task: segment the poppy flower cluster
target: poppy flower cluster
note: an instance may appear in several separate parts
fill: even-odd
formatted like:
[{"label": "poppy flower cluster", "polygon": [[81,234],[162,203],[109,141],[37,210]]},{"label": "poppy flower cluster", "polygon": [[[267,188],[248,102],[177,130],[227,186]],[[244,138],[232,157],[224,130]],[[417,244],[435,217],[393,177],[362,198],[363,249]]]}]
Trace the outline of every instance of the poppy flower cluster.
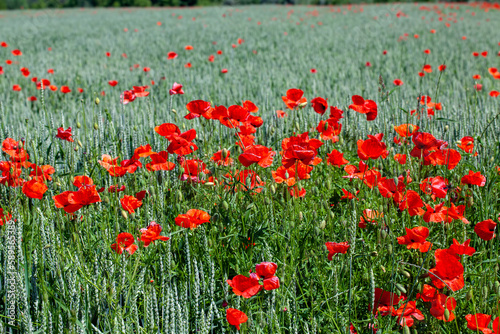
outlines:
[{"label": "poppy flower cluster", "polygon": [[[263,262],[256,265],[254,273],[250,271],[250,276],[238,275],[231,280],[227,280],[227,283],[233,288],[233,292],[237,295],[246,298],[250,298],[259,293],[262,289],[267,290],[274,290],[279,288],[280,286],[279,278],[275,274],[277,267],[276,263],[268,262]],[[261,279],[263,284],[259,284]]]},{"label": "poppy flower cluster", "polygon": [[[141,236],[137,238],[137,241],[142,241],[144,246],[144,247],[148,247],[152,242],[154,244],[155,241],[167,241],[171,238],[165,236],[161,236],[162,226],[155,222],[151,221],[147,228],[140,229]],[[131,255],[135,253],[138,248],[138,244],[135,244],[135,240],[134,236],[130,233],[126,232],[122,232],[116,237],[116,242],[111,245],[111,249],[113,249],[116,253],[121,254],[126,251]]]}]

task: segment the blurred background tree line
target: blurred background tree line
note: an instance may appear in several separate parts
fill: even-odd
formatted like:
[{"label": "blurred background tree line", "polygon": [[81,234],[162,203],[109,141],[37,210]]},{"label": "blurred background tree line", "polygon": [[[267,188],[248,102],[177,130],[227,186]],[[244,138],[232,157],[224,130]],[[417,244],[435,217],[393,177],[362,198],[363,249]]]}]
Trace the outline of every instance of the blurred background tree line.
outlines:
[{"label": "blurred background tree line", "polygon": [[[405,2],[398,0],[366,0],[362,1],[350,0],[0,0],[0,10],[5,9],[33,9],[56,8],[81,7],[137,7],[160,6],[196,6],[219,5],[236,5],[259,4],[307,4],[320,5],[339,4],[356,3],[360,2],[367,3],[381,3],[398,1]],[[421,3],[426,0],[420,0]],[[433,2],[436,0],[427,0]]]}]

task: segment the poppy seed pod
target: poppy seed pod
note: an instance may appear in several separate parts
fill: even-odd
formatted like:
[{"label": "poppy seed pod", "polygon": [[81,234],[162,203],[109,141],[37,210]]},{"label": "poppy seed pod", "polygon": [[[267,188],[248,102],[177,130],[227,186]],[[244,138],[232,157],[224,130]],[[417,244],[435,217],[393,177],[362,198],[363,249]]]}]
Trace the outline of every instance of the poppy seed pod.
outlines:
[{"label": "poppy seed pod", "polygon": [[125,210],[121,210],[121,214],[124,219],[128,219],[128,214]]},{"label": "poppy seed pod", "polygon": [[403,333],[406,334],[411,334],[410,329],[406,324],[403,328]]},{"label": "poppy seed pod", "polygon": [[326,227],[326,221],[324,220],[323,219],[320,223],[319,227],[321,228],[319,229],[325,229]]},{"label": "poppy seed pod", "polygon": [[301,210],[299,213],[299,220],[302,221],[304,217],[303,213],[302,212]]},{"label": "poppy seed pod", "polygon": [[224,161],[229,155],[230,154],[228,149],[223,149],[222,152],[222,157]]},{"label": "poppy seed pod", "polygon": [[450,313],[449,309],[446,308],[444,312],[444,317],[446,320],[447,321],[448,321],[450,317]]},{"label": "poppy seed pod", "polygon": [[271,191],[274,195],[276,192],[276,187],[274,185],[271,185],[270,189],[271,187]]},{"label": "poppy seed pod", "polygon": [[78,146],[75,146],[74,149],[75,152],[79,150]]},{"label": "poppy seed pod", "polygon": [[79,130],[81,127],[81,123],[79,122],[78,121],[76,125]]},{"label": "poppy seed pod", "polygon": [[100,100],[97,96],[95,99],[95,104],[98,105],[99,105],[100,101]]},{"label": "poppy seed pod", "polygon": [[83,148],[83,145],[79,139],[77,142],[80,147]]},{"label": "poppy seed pod", "polygon": [[225,211],[226,209],[226,212],[229,208],[229,203],[228,205],[227,201],[223,201],[222,205]]},{"label": "poppy seed pod", "polygon": [[93,123],[95,124],[93,125],[95,130],[98,130],[99,128],[98,124],[97,123]]},{"label": "poppy seed pod", "polygon": [[402,284],[398,283],[395,284],[397,285],[395,285],[398,290],[405,294],[406,294],[407,291],[406,290]]},{"label": "poppy seed pod", "polygon": [[471,288],[467,293],[466,296],[466,300],[469,301],[473,298],[473,292]]}]

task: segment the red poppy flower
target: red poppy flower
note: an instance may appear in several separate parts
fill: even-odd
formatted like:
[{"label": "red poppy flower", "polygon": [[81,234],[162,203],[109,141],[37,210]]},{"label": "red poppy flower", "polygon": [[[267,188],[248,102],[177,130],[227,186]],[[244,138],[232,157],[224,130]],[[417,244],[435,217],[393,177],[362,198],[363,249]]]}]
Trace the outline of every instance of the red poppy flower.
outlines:
[{"label": "red poppy flower", "polygon": [[327,164],[329,165],[333,165],[339,167],[340,167],[349,163],[349,161],[348,161],[343,157],[344,153],[342,153],[334,149],[333,149],[331,153],[328,154]]},{"label": "red poppy flower", "polygon": [[85,91],[81,88],[79,88],[77,89],[79,93],[83,93]]},{"label": "red poppy flower", "polygon": [[484,314],[480,313],[475,313],[477,314],[469,314],[465,316],[465,318],[467,322],[467,328],[476,331],[480,331],[485,334],[492,334],[493,332],[488,327],[488,326],[491,321],[491,315]]},{"label": "red poppy flower", "polygon": [[178,83],[174,82],[172,89],[169,90],[169,94],[171,95],[175,95],[177,94],[181,95],[185,93],[184,92],[182,89],[183,85]]},{"label": "red poppy flower", "polygon": [[320,134],[321,139],[324,140],[332,140],[332,144],[338,141],[339,140],[338,136],[340,133],[342,129],[342,124],[337,121],[339,120],[332,118],[327,119],[329,120],[324,120],[320,121],[316,129]]},{"label": "red poppy flower", "polygon": [[412,124],[400,124],[402,125],[394,126],[394,130],[397,132],[400,137],[404,138],[412,136],[419,130],[419,126]]},{"label": "red poppy flower", "polygon": [[133,86],[133,93],[134,93],[136,97],[145,97],[149,95],[151,93],[146,91],[144,91],[150,87],[146,85],[147,86]]},{"label": "red poppy flower", "polygon": [[227,166],[232,165],[234,161],[230,156],[230,151],[228,150],[220,150],[213,154],[211,158],[212,162],[213,161],[219,166],[224,165],[222,166]]},{"label": "red poppy flower", "polygon": [[308,131],[300,135],[287,138],[283,139],[282,144],[283,153],[282,164],[287,168],[293,165],[298,161],[299,161],[306,165],[312,165],[317,153],[317,149],[323,145],[323,143],[316,139],[309,139]]},{"label": "red poppy flower", "polygon": [[354,179],[359,179],[371,189],[377,182],[377,180],[381,178],[380,172],[375,169],[369,169],[366,163],[360,161],[358,167],[354,165],[348,165],[344,167],[344,171],[348,173],[348,176],[343,176],[343,178]]},{"label": "red poppy flower", "polygon": [[150,67],[144,67],[143,70],[145,72],[150,72],[151,68],[150,70]]},{"label": "red poppy flower", "polygon": [[481,51],[481,55],[484,57],[487,57],[488,53],[488,51],[484,51],[482,53]]},{"label": "red poppy flower", "polygon": [[498,91],[493,90],[491,91],[490,91],[489,95],[492,97],[496,97],[500,96],[500,92]]},{"label": "red poppy flower", "polygon": [[167,57],[168,60],[177,58],[178,54],[172,51],[170,52],[168,52]]},{"label": "red poppy flower", "polygon": [[425,205],[424,204],[420,197],[418,193],[412,190],[407,190],[402,197],[402,198],[399,204],[399,209],[402,211],[408,208],[408,212],[410,216],[420,216],[424,214],[426,212],[421,208]]},{"label": "red poppy flower", "polygon": [[5,222],[6,223],[12,219],[12,215],[8,212],[4,211],[4,209],[2,208],[0,208],[0,226],[3,226]]},{"label": "red poppy flower", "polygon": [[193,209],[189,209],[186,214],[179,214],[175,219],[175,224],[181,227],[193,229],[204,223],[208,223],[210,219],[210,215],[206,212],[201,210]]},{"label": "red poppy flower", "polygon": [[430,54],[431,52],[431,50],[427,49],[425,50],[424,51],[425,54]]},{"label": "red poppy flower", "polygon": [[393,82],[394,85],[397,86],[401,86],[403,85],[403,81],[399,79],[395,79]]},{"label": "red poppy flower", "polygon": [[50,181],[52,180],[51,174],[55,173],[55,168],[49,165],[46,165],[38,166],[35,164],[31,164],[30,166],[33,170],[30,174],[31,177],[39,182]]},{"label": "red poppy flower", "polygon": [[429,231],[427,227],[419,226],[411,229],[405,228],[407,234],[403,236],[397,238],[398,244],[407,245],[407,249],[417,249],[421,252],[428,252],[432,244],[425,239],[429,236]]},{"label": "red poppy flower", "polygon": [[239,310],[231,308],[226,309],[226,318],[229,324],[235,326],[237,330],[240,330],[240,324],[247,322],[248,318],[246,314]]},{"label": "red poppy flower", "polygon": [[43,182],[41,182],[35,179],[33,179],[23,184],[22,192],[29,198],[39,199],[43,199],[43,195],[48,189],[47,185]]},{"label": "red poppy flower", "polygon": [[358,223],[358,227],[362,228],[366,228],[367,227],[367,223],[372,223],[370,224],[375,225],[379,222],[377,222],[378,219],[383,217],[384,216],[383,212],[381,212],[374,210],[368,209],[363,210],[363,213],[360,218],[360,222]]},{"label": "red poppy flower", "polygon": [[457,151],[453,149],[441,149],[428,155],[427,160],[434,166],[438,165],[445,166],[450,170],[454,169],[458,164],[461,160],[461,154]]},{"label": "red poppy flower", "polygon": [[[457,147],[461,149],[467,153],[473,153],[474,145],[474,138],[469,136],[466,136],[461,139],[460,144],[457,144]],[[475,155],[476,157],[477,155],[477,151]]]},{"label": "red poppy flower", "polygon": [[470,242],[470,239],[466,240],[463,244],[461,244],[455,239],[453,239],[453,244],[449,247],[449,251],[457,255],[465,255],[472,256],[476,251],[474,248],[469,246]]},{"label": "red poppy flower", "polygon": [[264,146],[260,145],[252,145],[245,148],[244,152],[237,158],[245,167],[249,167],[251,165],[255,163],[264,168],[271,166],[274,157],[276,153],[270,149]]},{"label": "red poppy flower", "polygon": [[224,74],[228,72],[228,69],[224,68],[221,70],[221,74],[222,73]]},{"label": "red poppy flower", "polygon": [[151,162],[146,164],[146,169],[150,171],[157,171],[164,170],[169,171],[174,169],[175,168],[175,164],[167,160],[168,158],[168,152],[164,151],[162,151],[157,153],[152,153],[152,154],[148,156],[151,158]]},{"label": "red poppy flower", "polygon": [[136,98],[137,97],[134,91],[132,90],[126,90],[128,91],[124,91],[120,96],[120,99],[122,104],[125,105],[131,102],[133,102]]},{"label": "red poppy flower", "polygon": [[440,65],[438,68],[439,71],[443,71],[446,70],[446,65],[442,64],[444,65]]},{"label": "red poppy flower", "polygon": [[56,137],[70,142],[74,142],[74,140],[72,137],[72,132],[71,134],[72,128],[70,127],[66,129],[65,131],[63,127],[61,127],[57,129],[58,133],[57,133]]},{"label": "red poppy flower", "polygon": [[22,54],[23,53],[19,50],[17,49],[15,49],[10,52],[15,56],[21,56]]},{"label": "red poppy flower", "polygon": [[458,291],[464,287],[464,280],[463,276],[464,270],[463,266],[456,255],[451,252],[447,249],[438,249],[435,253],[436,264],[434,268],[430,269],[431,274],[430,277],[434,285],[439,289],[446,287],[450,288],[453,291]]},{"label": "red poppy flower", "polygon": [[428,64],[425,64],[422,69],[422,71],[423,71],[427,73],[432,73],[432,66]]},{"label": "red poppy flower", "polygon": [[365,140],[358,140],[357,143],[358,148],[357,152],[360,159],[364,160],[373,159],[377,159],[381,156],[383,160],[388,156],[388,152],[386,148],[386,144],[382,141],[384,134],[380,133],[374,136],[372,135],[368,135],[369,139]]},{"label": "red poppy flower", "polygon": [[99,202],[101,202],[101,199],[98,194],[95,186],[85,186],[76,191],[66,191],[60,194],[53,197],[55,204],[56,208],[63,208],[66,213],[72,213],[79,210],[84,206]]},{"label": "red poppy flower", "polygon": [[189,112],[189,114],[184,117],[184,118],[189,120],[195,118],[197,118],[203,115],[211,110],[211,106],[210,103],[202,100],[196,100],[189,102],[186,106],[186,107]]},{"label": "red poppy flower", "polygon": [[157,224],[157,223],[153,221],[147,226],[149,227],[140,229],[141,234],[140,239],[140,240],[144,242],[144,247],[148,247],[150,243],[156,241],[156,240],[167,241],[171,238],[163,236],[160,236],[162,229],[161,225]]},{"label": "red poppy flower", "polygon": [[119,254],[122,254],[124,250],[128,252],[131,256],[138,248],[138,247],[135,243],[134,245],[135,240],[133,235],[129,233],[123,232],[118,235],[116,239],[116,243],[112,244],[111,248]]},{"label": "red poppy flower", "polygon": [[14,86],[13,84],[12,90],[15,91],[21,91],[22,89],[20,85],[16,84]]},{"label": "red poppy flower", "polygon": [[372,121],[376,119],[378,111],[378,107],[376,103],[372,100],[366,100],[362,97],[357,95],[353,95],[352,98],[353,104],[350,105],[349,108],[357,112],[362,114],[366,114],[367,120],[368,121]]},{"label": "red poppy flower", "polygon": [[470,170],[468,174],[462,177],[461,182],[463,184],[476,185],[480,187],[484,186],[486,183],[486,177],[482,175],[480,171],[476,172],[474,172]]},{"label": "red poppy flower", "polygon": [[236,191],[240,190],[245,191],[252,191],[252,194],[261,192],[263,187],[266,183],[262,181],[259,175],[255,172],[251,170],[245,170],[239,171],[237,170],[232,173],[228,173],[224,175],[227,180],[225,189],[227,190]]},{"label": "red poppy flower", "polygon": [[235,276],[232,280],[226,280],[227,283],[233,288],[233,292],[237,295],[246,298],[250,298],[260,292],[263,288],[263,286],[259,284],[259,277],[255,274],[251,274],[249,278],[243,275],[239,275]]},{"label": "red poppy flower", "polygon": [[112,80],[108,81],[108,84],[113,87],[117,85],[118,83],[119,82],[115,80]]},{"label": "red poppy flower", "polygon": [[321,97],[317,97],[311,100],[311,105],[316,113],[323,115],[326,111],[328,107],[327,100]]},{"label": "red poppy flower", "polygon": [[314,167],[305,165],[299,162],[298,165],[294,165],[288,168],[286,168],[283,166],[278,167],[277,171],[272,171],[273,180],[277,183],[286,183],[290,187],[296,184],[296,174],[298,171],[298,179],[309,179],[310,177],[309,173]]},{"label": "red poppy flower", "polygon": [[374,304],[372,308],[371,306],[370,309],[375,315],[379,311],[383,317],[388,314],[393,310],[393,306],[398,304],[401,299],[404,299],[394,293],[384,290],[380,288],[375,288]]},{"label": "red poppy flower", "polygon": [[8,46],[9,45],[5,42],[1,42],[0,45],[2,47],[7,48]]},{"label": "red poppy flower", "polygon": [[298,107],[304,107],[307,103],[307,99],[303,96],[304,92],[302,90],[293,88],[288,90],[287,91],[286,96],[282,96],[282,99],[288,108],[292,110]]},{"label": "red poppy flower", "polygon": [[493,239],[495,236],[496,223],[491,219],[490,219],[477,223],[474,229],[475,233],[482,239],[487,241]]},{"label": "red poppy flower", "polygon": [[445,198],[449,187],[449,183],[448,180],[440,176],[435,177],[430,177],[425,179],[421,181],[420,186],[421,191],[427,194],[432,195],[433,199],[438,198]]},{"label": "red poppy flower", "polygon": [[51,91],[57,91],[58,87],[57,89],[57,86],[53,85],[50,85],[49,88]]},{"label": "red poppy flower", "polygon": [[400,322],[400,325],[404,327],[405,326],[412,327],[414,323],[414,319],[419,320],[424,320],[424,317],[421,311],[416,308],[416,301],[411,301],[402,305],[394,312]]},{"label": "red poppy flower", "polygon": [[138,207],[142,206],[142,201],[139,200],[133,196],[132,196],[127,195],[120,199],[120,202],[123,209],[127,211],[130,214],[135,213],[135,209],[140,208]]},{"label": "red poppy flower", "polygon": [[61,88],[60,89],[62,93],[66,94],[71,92],[71,89],[67,86],[61,86]]},{"label": "red poppy flower", "polygon": [[30,72],[28,68],[24,67],[23,67],[19,70],[22,72],[23,76],[28,77],[30,74]]},{"label": "red poppy flower", "polygon": [[337,253],[345,254],[349,248],[351,246],[346,242],[337,243],[333,242],[326,242],[325,244],[329,252],[328,257],[328,261],[332,261],[334,253],[335,254],[339,254]]},{"label": "red poppy flower", "polygon": [[404,154],[395,154],[394,156],[394,160],[401,164],[402,165],[406,164],[407,160],[407,156]]},{"label": "red poppy flower", "polygon": [[371,67],[372,66],[371,61],[370,63],[369,61],[365,63],[366,68],[367,67]]}]

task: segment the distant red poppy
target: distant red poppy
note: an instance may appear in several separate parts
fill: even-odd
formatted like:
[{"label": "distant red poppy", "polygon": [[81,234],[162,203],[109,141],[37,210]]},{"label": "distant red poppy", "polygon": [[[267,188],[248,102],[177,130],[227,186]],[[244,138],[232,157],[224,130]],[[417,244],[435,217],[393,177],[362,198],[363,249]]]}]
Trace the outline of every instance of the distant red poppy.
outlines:
[{"label": "distant red poppy", "polygon": [[471,54],[475,57],[478,57],[479,55],[479,53],[478,52],[474,52]]},{"label": "distant red poppy", "polygon": [[162,230],[162,226],[156,223],[157,222],[151,221],[147,228],[144,228],[140,229],[141,234],[140,239],[140,240],[144,242],[144,247],[148,247],[152,241],[153,244],[156,240],[167,241],[171,238],[165,236],[161,236],[160,234]]},{"label": "distant red poppy", "polygon": [[487,57],[488,53],[488,51],[484,51],[482,53],[481,51],[481,55],[484,57]]},{"label": "distant red poppy", "polygon": [[193,50],[193,46],[189,45],[186,45],[185,48],[185,50]]},{"label": "distant red poppy", "polygon": [[172,51],[170,52],[168,52],[167,57],[168,60],[177,58],[178,54]]},{"label": "distant red poppy", "polygon": [[430,54],[431,52],[431,50],[429,49],[427,49],[425,50],[424,51],[425,54]]},{"label": "distant red poppy", "polygon": [[128,91],[124,91],[120,96],[120,99],[122,104],[125,105],[131,102],[133,102],[136,98],[137,97],[134,91],[132,90],[126,90]]},{"label": "distant red poppy", "polygon": [[226,318],[229,324],[235,326],[237,330],[240,330],[240,324],[247,322],[248,318],[246,314],[239,310],[232,308],[228,308],[226,311]]},{"label": "distant red poppy", "polygon": [[61,86],[61,88],[60,89],[62,93],[66,94],[71,92],[71,89],[67,86]]},{"label": "distant red poppy", "polygon": [[22,54],[22,52],[20,50],[16,49],[14,50],[12,50],[11,53],[15,56],[21,56]]},{"label": "distant red poppy", "polygon": [[317,73],[317,70],[315,68],[311,68],[313,69],[310,69],[310,72],[314,74],[315,73]]},{"label": "distant red poppy", "polygon": [[193,229],[204,223],[210,222],[210,215],[206,212],[202,210],[191,209],[185,214],[179,214],[175,219],[175,224],[181,227]]},{"label": "distant red poppy", "polygon": [[184,92],[182,89],[183,85],[175,82],[174,83],[172,87],[169,91],[170,96],[171,95],[175,95],[177,94],[181,95],[185,93]]},{"label": "distant red poppy", "polygon": [[225,68],[224,67],[221,71],[221,73],[225,74],[226,73],[229,71]]},{"label": "distant red poppy", "polygon": [[395,79],[393,82],[394,85],[397,86],[401,86],[403,85],[403,81],[399,79]]},{"label": "distant red poppy", "polygon": [[118,83],[119,82],[115,80],[112,80],[108,81],[108,84],[113,87],[117,85]]},{"label": "distant red poppy", "polygon": [[111,53],[109,52],[107,52],[105,53],[106,57],[110,57],[111,55]]},{"label": "distant red poppy", "polygon": [[0,45],[2,47],[7,48],[8,46],[9,45],[5,42],[1,42]]},{"label": "distant red poppy", "polygon": [[23,67],[19,70],[22,72],[23,76],[28,77],[30,74],[30,72],[28,68],[24,67]]},{"label": "distant red poppy", "polygon": [[487,241],[493,239],[495,236],[496,223],[491,219],[490,219],[477,223],[474,229],[475,233],[482,239]]},{"label": "distant red poppy", "polygon": [[284,117],[288,116],[288,114],[282,110],[276,110],[277,118],[286,118]]},{"label": "distant red poppy", "polygon": [[61,127],[57,129],[58,133],[57,133],[56,137],[70,142],[74,142],[71,131],[72,131],[72,128],[70,127],[66,130],[65,131],[63,127]]},{"label": "distant red poppy", "polygon": [[439,66],[438,69],[440,71],[444,71],[446,69],[446,65],[443,64]]},{"label": "distant red poppy", "polygon": [[37,101],[37,97],[35,96],[30,96],[32,97],[28,97],[27,99],[32,102]]},{"label": "distant red poppy", "polygon": [[143,70],[145,72],[150,72],[151,68],[149,67],[144,67]]},{"label": "distant red poppy", "polygon": [[49,74],[54,74],[54,70],[52,69],[48,69],[47,72]]},{"label": "distant red poppy", "polygon": [[362,97],[358,95],[353,95],[352,98],[353,104],[349,105],[349,109],[355,110],[357,112],[362,114],[366,114],[367,120],[368,121],[372,121],[376,119],[378,111],[378,107],[376,103],[372,100],[366,100]]},{"label": "distant red poppy", "polygon": [[425,64],[422,69],[423,71],[428,73],[432,73],[432,69],[431,65],[427,64]]},{"label": "distant red poppy", "polygon": [[350,247],[350,245],[346,242],[337,243],[333,242],[326,242],[325,244],[329,252],[328,256],[328,260],[331,261],[333,260],[333,255],[338,254],[338,253],[345,254]]},{"label": "distant red poppy", "polygon": [[371,61],[370,63],[369,61],[365,63],[366,68],[367,67],[371,67],[372,66]]},{"label": "distant red poppy", "polygon": [[135,240],[133,235],[129,233],[123,232],[118,235],[116,239],[116,243],[112,244],[111,248],[119,254],[122,254],[124,250],[128,252],[131,256],[138,248],[138,247],[135,243],[134,245]]},{"label": "distant red poppy", "polygon": [[136,97],[145,97],[149,95],[151,93],[145,90],[149,88],[146,84],[146,86],[133,86],[133,93],[134,93]]},{"label": "distant red poppy", "polygon": [[489,95],[492,97],[496,97],[500,96],[500,92],[498,91],[493,90],[491,91],[490,91]]},{"label": "distant red poppy", "polygon": [[85,91],[81,88],[79,88],[77,89],[79,93],[83,93]]},{"label": "distant red poppy", "polygon": [[15,91],[21,91],[22,89],[20,85],[16,84],[14,86],[13,84],[12,90]]},{"label": "distant red poppy", "polygon": [[192,66],[193,65],[189,62],[185,64],[184,67],[187,68],[191,68]]}]

